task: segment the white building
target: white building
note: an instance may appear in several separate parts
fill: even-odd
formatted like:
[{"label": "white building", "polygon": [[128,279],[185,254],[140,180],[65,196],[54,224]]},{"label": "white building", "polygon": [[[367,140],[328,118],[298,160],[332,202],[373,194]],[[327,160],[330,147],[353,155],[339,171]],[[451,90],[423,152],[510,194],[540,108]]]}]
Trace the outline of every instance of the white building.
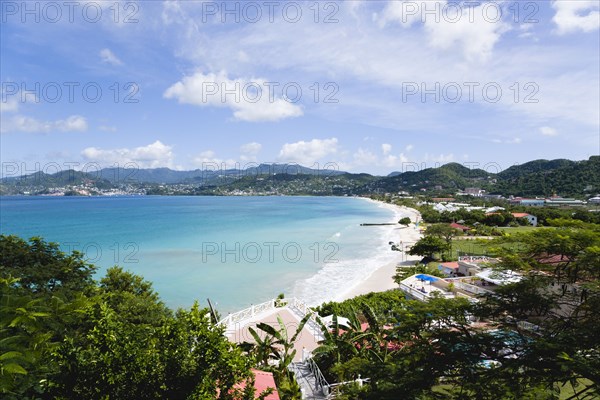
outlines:
[{"label": "white building", "polygon": [[527,219],[531,226],[537,226],[538,223],[537,218],[536,216],[526,213],[512,213],[513,217],[518,218],[523,218]]}]

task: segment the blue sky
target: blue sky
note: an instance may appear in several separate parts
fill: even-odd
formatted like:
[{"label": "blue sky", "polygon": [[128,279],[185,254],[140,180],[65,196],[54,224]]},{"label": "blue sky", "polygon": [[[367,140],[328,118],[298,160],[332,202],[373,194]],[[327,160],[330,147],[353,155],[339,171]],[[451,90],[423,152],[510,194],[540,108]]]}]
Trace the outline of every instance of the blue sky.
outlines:
[{"label": "blue sky", "polygon": [[541,158],[585,159],[600,152],[600,13],[599,0],[519,2],[376,1],[244,2],[113,1],[2,2],[1,49],[2,112],[0,142],[3,173],[70,166],[111,165],[184,169],[244,166],[255,162],[294,162],[318,168],[333,162],[342,170],[380,174],[455,161],[493,170]]}]

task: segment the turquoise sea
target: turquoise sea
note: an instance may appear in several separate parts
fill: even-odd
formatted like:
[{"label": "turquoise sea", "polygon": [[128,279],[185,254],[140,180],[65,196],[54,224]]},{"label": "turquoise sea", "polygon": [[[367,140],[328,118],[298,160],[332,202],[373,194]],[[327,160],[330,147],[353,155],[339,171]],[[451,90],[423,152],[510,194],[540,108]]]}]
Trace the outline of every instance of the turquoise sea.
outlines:
[{"label": "turquoise sea", "polygon": [[150,280],[165,302],[172,307],[188,307],[197,299],[205,306],[209,297],[222,314],[265,301],[283,292],[289,297],[294,295],[314,305],[332,299],[370,274],[373,270],[394,257],[387,244],[392,238],[392,229],[388,227],[361,227],[360,223],[397,221],[394,211],[364,199],[323,197],[176,197],[141,196],[137,197],[0,197],[0,232],[24,237],[41,236],[48,241],[58,242],[64,251],[76,250],[84,252],[89,261],[99,266],[98,279],[111,265],[119,265]]}]

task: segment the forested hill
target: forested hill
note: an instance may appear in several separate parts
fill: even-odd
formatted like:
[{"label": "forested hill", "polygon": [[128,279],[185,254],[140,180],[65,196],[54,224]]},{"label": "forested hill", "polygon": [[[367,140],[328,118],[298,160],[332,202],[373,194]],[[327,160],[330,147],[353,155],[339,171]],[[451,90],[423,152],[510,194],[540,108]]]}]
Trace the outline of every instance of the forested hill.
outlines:
[{"label": "forested hill", "polygon": [[6,177],[0,180],[0,194],[45,194],[52,188],[68,189],[77,186],[93,187],[96,193],[101,194],[104,189],[114,188],[141,191],[152,194],[226,195],[243,193],[254,194],[317,195],[358,195],[374,193],[423,192],[433,195],[451,195],[466,188],[478,188],[494,194],[521,196],[548,196],[555,195],[584,198],[600,193],[600,156],[592,156],[588,160],[576,161],[562,159],[554,160],[537,160],[513,166],[501,172],[470,168],[466,165],[451,163],[435,168],[416,169],[393,173],[384,177],[365,174],[353,174],[342,171],[318,170],[295,165],[277,164],[262,164],[248,169],[176,171],[167,168],[147,169],[108,169],[87,173],[70,170],[52,174],[37,173],[21,177]]},{"label": "forested hill", "polygon": [[600,191],[600,156],[592,156],[588,160],[580,161],[572,161],[563,159],[553,160],[536,160],[520,165],[511,167],[499,173],[496,190],[501,193],[511,192],[517,195],[531,196],[538,194],[550,195],[554,193],[577,196],[587,192],[595,194]]}]

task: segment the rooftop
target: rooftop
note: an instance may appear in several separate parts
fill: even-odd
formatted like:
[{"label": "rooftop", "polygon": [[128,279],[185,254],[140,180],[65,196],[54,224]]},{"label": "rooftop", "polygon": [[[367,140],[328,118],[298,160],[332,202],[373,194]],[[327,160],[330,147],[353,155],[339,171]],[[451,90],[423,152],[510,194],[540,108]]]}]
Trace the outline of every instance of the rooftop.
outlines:
[{"label": "rooftop", "polygon": [[440,278],[424,274],[417,274],[419,275],[414,275],[403,280],[400,284],[400,289],[409,295],[419,300],[426,300],[435,294],[448,298],[452,298],[456,296],[453,293],[448,291],[443,288],[445,282]]},{"label": "rooftop", "polygon": [[523,218],[528,216],[531,214],[525,213],[512,213],[513,217],[518,218]]},{"label": "rooftop", "polygon": [[255,376],[255,382],[254,386],[256,390],[256,395],[260,395],[261,393],[269,388],[273,388],[274,392],[264,398],[266,400],[280,400],[274,378],[272,373],[258,370],[252,370]]},{"label": "rooftop", "polygon": [[458,269],[459,267],[458,262],[445,262],[440,264],[440,266],[442,266],[446,268]]},{"label": "rooftop", "polygon": [[470,228],[466,226],[456,223],[452,223],[449,225],[453,228],[461,230],[469,230]]},{"label": "rooftop", "polygon": [[513,271],[508,270],[504,271],[497,271],[490,268],[487,268],[476,274],[476,276],[488,282],[496,285],[500,285],[519,282],[522,278],[521,275]]}]

